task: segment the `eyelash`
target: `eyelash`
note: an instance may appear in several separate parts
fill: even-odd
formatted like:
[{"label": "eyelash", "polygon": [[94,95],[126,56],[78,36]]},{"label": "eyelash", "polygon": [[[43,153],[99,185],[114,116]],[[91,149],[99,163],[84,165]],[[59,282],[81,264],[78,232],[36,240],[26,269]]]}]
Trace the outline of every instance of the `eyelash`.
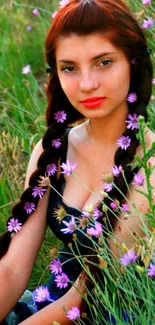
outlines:
[{"label": "eyelash", "polygon": [[[73,69],[75,69],[75,67],[69,66],[65,66],[61,68],[61,72],[62,71],[69,73],[74,72]],[[109,59],[106,59],[101,61],[100,60],[99,65],[104,62],[112,63],[113,61]],[[102,66],[107,66],[110,64],[105,64]],[[69,71],[67,71],[67,69],[72,69]]]}]

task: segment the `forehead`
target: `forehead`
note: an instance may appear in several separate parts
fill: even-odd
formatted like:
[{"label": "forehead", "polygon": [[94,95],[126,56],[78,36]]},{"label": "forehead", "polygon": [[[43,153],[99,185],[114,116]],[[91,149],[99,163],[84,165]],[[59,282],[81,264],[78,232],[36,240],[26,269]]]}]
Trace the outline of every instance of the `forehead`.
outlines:
[{"label": "forehead", "polygon": [[112,42],[107,39],[105,35],[97,34],[93,34],[85,36],[81,36],[73,34],[70,34],[72,35],[62,37],[57,40],[56,49],[56,59],[57,61],[62,60],[72,59],[74,61],[84,58],[91,59],[101,53],[107,52],[112,53],[114,54],[112,55],[124,55],[124,52],[119,48],[115,47],[115,46]]}]

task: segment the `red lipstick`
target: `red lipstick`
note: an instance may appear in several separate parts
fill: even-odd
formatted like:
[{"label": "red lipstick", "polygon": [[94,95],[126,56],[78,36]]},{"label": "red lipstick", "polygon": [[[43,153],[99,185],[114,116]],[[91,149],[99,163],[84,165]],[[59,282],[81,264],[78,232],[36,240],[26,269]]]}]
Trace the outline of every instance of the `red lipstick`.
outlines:
[{"label": "red lipstick", "polygon": [[101,104],[105,101],[106,97],[91,97],[93,98],[88,98],[82,101],[79,102],[82,104],[84,104],[82,105],[88,108],[95,108],[101,106]]}]

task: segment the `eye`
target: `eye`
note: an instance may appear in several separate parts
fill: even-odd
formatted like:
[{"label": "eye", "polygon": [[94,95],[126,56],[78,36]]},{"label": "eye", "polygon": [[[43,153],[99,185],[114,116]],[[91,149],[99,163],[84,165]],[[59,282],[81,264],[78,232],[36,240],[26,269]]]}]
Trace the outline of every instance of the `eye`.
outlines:
[{"label": "eye", "polygon": [[65,66],[61,68],[61,71],[64,71],[68,73],[71,72],[75,71],[75,68],[72,66]]},{"label": "eye", "polygon": [[99,65],[104,66],[110,65],[112,62],[113,61],[109,59],[105,59],[101,61],[100,60]]}]

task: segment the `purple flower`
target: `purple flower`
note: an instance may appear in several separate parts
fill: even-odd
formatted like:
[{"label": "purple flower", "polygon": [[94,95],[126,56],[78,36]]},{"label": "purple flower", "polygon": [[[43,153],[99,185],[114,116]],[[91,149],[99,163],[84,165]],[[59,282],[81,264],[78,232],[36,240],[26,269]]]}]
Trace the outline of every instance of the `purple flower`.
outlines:
[{"label": "purple flower", "polygon": [[55,117],[54,118],[57,122],[58,123],[62,123],[66,120],[67,116],[68,115],[64,112],[66,111],[61,110],[63,111],[59,111],[54,114]]},{"label": "purple flower", "polygon": [[127,266],[127,265],[135,263],[135,262],[137,258],[136,252],[131,250],[129,251],[125,254],[124,254],[120,260],[121,264],[125,266]]},{"label": "purple flower", "polygon": [[33,189],[33,191],[32,196],[35,197],[39,196],[40,200],[41,199],[46,191],[47,190],[43,188],[38,186],[35,186]]},{"label": "purple flower", "polygon": [[102,226],[99,222],[95,222],[95,228],[93,227],[88,228],[87,230],[87,234],[97,237],[99,237],[102,233]]},{"label": "purple flower", "polygon": [[26,66],[22,68],[22,74],[29,74],[31,70],[31,68],[29,64],[27,65]]},{"label": "purple flower", "polygon": [[59,11],[54,11],[52,14],[52,15],[53,20],[56,16],[58,12]]},{"label": "purple flower", "polygon": [[67,311],[67,318],[70,320],[75,320],[79,318],[80,316],[80,311],[78,307],[72,307],[71,309]]},{"label": "purple flower", "polygon": [[59,3],[59,8],[62,8],[67,5],[70,1],[71,0],[60,0]]},{"label": "purple flower", "polygon": [[33,295],[35,301],[38,302],[48,301],[51,300],[50,293],[48,289],[48,287],[42,286],[34,290]]},{"label": "purple flower", "polygon": [[46,171],[48,176],[51,176],[52,174],[52,176],[56,173],[57,169],[57,167],[55,163],[53,163],[48,165],[47,166]]},{"label": "purple flower", "polygon": [[39,14],[39,13],[38,9],[34,9],[32,12],[34,16],[38,16]]},{"label": "purple flower", "polygon": [[52,147],[59,148],[61,145],[61,139],[59,138],[52,140]]},{"label": "purple flower", "polygon": [[121,146],[121,149],[127,150],[127,149],[130,145],[131,144],[131,140],[129,136],[124,136],[122,135],[118,140],[117,138],[117,143],[120,148]]},{"label": "purple flower", "polygon": [[32,26],[28,25],[30,26],[27,26],[26,30],[27,28],[27,31],[31,31],[32,30]]},{"label": "purple flower", "polygon": [[52,273],[56,275],[60,273],[62,273],[62,264],[60,260],[61,259],[54,259],[50,264],[50,269]]},{"label": "purple flower", "polygon": [[113,187],[113,183],[104,183],[103,185],[104,191],[109,192],[111,191]]},{"label": "purple flower", "polygon": [[118,166],[114,165],[116,166],[112,167],[111,172],[112,170],[113,176],[118,177],[123,169],[124,168],[120,165]]},{"label": "purple flower", "polygon": [[121,209],[123,212],[129,212],[129,208],[128,204],[122,204]]},{"label": "purple flower", "polygon": [[144,179],[143,175],[140,174],[140,172],[138,175],[137,173],[134,177],[134,182],[133,180],[132,185],[135,185],[142,186],[144,182],[145,178]]},{"label": "purple flower", "polygon": [[148,276],[153,277],[155,277],[155,264],[150,263],[149,267],[147,271],[148,271]]},{"label": "purple flower", "polygon": [[77,227],[75,222],[75,218],[74,216],[71,217],[71,221],[68,222],[64,221],[61,222],[65,224],[67,228],[64,228],[60,230],[65,234],[70,233],[70,234],[74,232]]},{"label": "purple flower", "polygon": [[11,232],[13,231],[17,233],[18,232],[21,230],[22,223],[19,223],[18,220],[19,219],[11,218],[7,225],[7,229],[10,233]]},{"label": "purple flower", "polygon": [[155,86],[155,78],[152,79],[152,84],[154,84]]},{"label": "purple flower", "polygon": [[64,170],[60,172],[62,173],[60,174],[67,174],[65,175],[70,176],[75,168],[77,167],[77,163],[73,164],[72,165],[68,159],[66,163],[61,163],[63,164],[59,166]]},{"label": "purple flower", "polygon": [[111,202],[110,205],[110,206],[113,210],[117,210],[117,206],[115,202]]},{"label": "purple flower", "polygon": [[61,289],[64,288],[66,288],[68,285],[69,280],[68,276],[64,273],[60,274],[62,275],[57,275],[54,281],[56,282],[56,286]]},{"label": "purple flower", "polygon": [[149,5],[151,2],[151,0],[142,0],[142,4],[145,5]]},{"label": "purple flower", "polygon": [[154,26],[154,21],[152,17],[150,17],[146,19],[145,18],[141,27],[142,28],[147,29],[148,28],[152,28],[153,24]]},{"label": "purple flower", "polygon": [[137,94],[133,92],[129,94],[127,98],[127,101],[131,103],[133,103],[137,101]]},{"label": "purple flower", "polygon": [[135,64],[136,62],[135,58],[132,58],[131,63],[131,64]]},{"label": "purple flower", "polygon": [[134,115],[129,114],[128,116],[129,120],[124,121],[129,125],[127,125],[127,129],[131,129],[131,130],[140,128],[138,126],[138,118],[137,114],[132,114]]},{"label": "purple flower", "polygon": [[92,214],[90,212],[86,211],[82,211],[82,217],[88,218],[92,217]]},{"label": "purple flower", "polygon": [[26,202],[24,206],[24,210],[25,210],[27,214],[31,214],[35,209],[35,204],[34,203]]},{"label": "purple flower", "polygon": [[99,219],[102,215],[102,213],[98,208],[94,208],[93,213],[94,218],[95,220]]}]

